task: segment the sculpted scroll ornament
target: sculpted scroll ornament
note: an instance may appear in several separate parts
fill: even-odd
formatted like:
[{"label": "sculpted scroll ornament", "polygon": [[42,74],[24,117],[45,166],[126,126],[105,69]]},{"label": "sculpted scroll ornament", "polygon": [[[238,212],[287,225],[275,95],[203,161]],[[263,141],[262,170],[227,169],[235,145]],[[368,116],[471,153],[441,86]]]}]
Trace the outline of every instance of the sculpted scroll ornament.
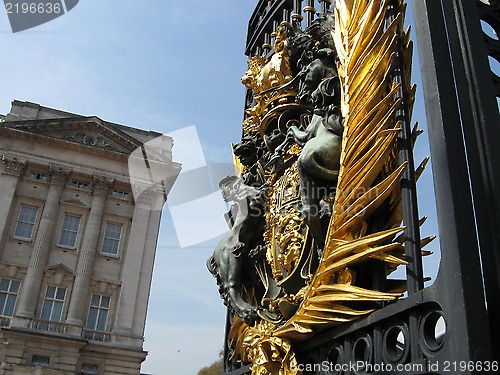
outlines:
[{"label": "sculpted scroll ornament", "polygon": [[64,139],[70,141],[82,144],[89,146],[92,146],[105,149],[119,151],[115,146],[106,139],[96,133],[91,133],[87,134],[79,132],[79,133],[64,136]]},{"label": "sculpted scroll ornament", "polygon": [[93,178],[93,188],[94,194],[108,194],[108,193],[111,188],[113,184],[114,180],[102,175],[94,175]]},{"label": "sculpted scroll ornament", "polygon": [[[245,205],[250,205],[248,191],[259,191],[258,215],[245,215],[239,210],[230,233],[219,245],[209,263],[209,269],[217,278],[223,298],[234,314],[230,335],[233,360],[252,364],[252,374],[297,374],[294,346],[321,331],[365,316],[385,302],[394,301],[401,296],[402,288],[376,290],[366,270],[374,261],[383,266],[386,276],[399,266],[406,264],[401,223],[401,203],[400,178],[407,165],[398,163],[396,138],[400,130],[395,114],[402,102],[394,94],[402,86],[393,84],[394,56],[399,53],[404,56],[407,70],[411,68],[411,47],[407,32],[403,32],[404,6],[400,3],[395,21],[386,24],[388,2],[383,0],[361,0],[356,2],[337,0],[334,11],[318,15],[309,28],[302,30],[299,23],[281,23],[274,52],[270,60],[260,56],[249,58],[249,70],[241,81],[253,91],[254,103],[247,111],[241,143],[232,148],[243,166],[241,181],[232,196],[244,198]],[[407,94],[410,111],[413,104],[414,87],[402,87]],[[244,229],[246,224],[259,230]]]},{"label": "sculpted scroll ornament", "polygon": [[62,167],[62,166],[57,165],[53,164],[50,164],[49,167],[50,182],[51,184],[55,184],[62,185],[66,183],[71,173],[71,169]]}]

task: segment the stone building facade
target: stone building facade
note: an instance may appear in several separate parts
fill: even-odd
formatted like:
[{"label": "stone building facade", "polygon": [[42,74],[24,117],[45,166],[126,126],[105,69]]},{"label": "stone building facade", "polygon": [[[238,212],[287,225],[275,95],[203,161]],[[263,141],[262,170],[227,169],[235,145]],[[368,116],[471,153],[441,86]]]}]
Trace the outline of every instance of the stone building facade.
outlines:
[{"label": "stone building facade", "polygon": [[[180,169],[180,165],[172,162],[172,139],[155,132],[145,131],[107,122],[95,117],[85,117],[44,107],[34,103],[14,101],[10,113],[2,117],[0,125],[0,155],[2,159],[0,187],[0,374],[106,374],[138,374],[147,353],[143,350],[144,328],[162,205]],[[162,171],[159,178],[152,176],[151,170]],[[134,164],[137,173],[128,167]],[[156,146],[147,148],[148,141]]]}]

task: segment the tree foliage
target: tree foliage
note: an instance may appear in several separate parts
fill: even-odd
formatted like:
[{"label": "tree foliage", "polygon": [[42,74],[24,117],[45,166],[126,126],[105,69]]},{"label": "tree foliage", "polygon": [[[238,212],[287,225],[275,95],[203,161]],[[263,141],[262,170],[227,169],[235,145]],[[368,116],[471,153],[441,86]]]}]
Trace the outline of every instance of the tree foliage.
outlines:
[{"label": "tree foliage", "polygon": [[219,359],[211,364],[210,366],[202,367],[204,368],[200,369],[197,375],[221,375],[223,371],[223,353],[222,349],[219,353]]}]

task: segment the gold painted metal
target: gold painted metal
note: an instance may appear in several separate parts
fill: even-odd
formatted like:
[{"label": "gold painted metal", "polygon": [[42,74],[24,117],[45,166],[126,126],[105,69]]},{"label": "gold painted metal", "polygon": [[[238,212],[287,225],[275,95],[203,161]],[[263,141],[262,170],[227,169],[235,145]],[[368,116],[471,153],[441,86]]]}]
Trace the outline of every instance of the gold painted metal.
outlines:
[{"label": "gold painted metal", "polygon": [[252,363],[251,370],[253,375],[294,375],[299,374],[298,363],[289,341],[284,339],[273,336],[274,324],[264,320],[251,327],[241,322],[240,318],[235,318],[228,337],[231,342],[234,349],[233,357],[239,358],[244,362],[248,362]]},{"label": "gold painted metal", "polygon": [[[265,216],[266,224],[266,229],[264,235],[267,248],[267,254],[266,258],[271,266],[273,274],[276,280],[280,280],[285,276],[291,273],[299,260],[306,241],[306,226],[296,206],[300,201],[299,177],[296,163],[293,163],[291,167],[275,182],[273,175],[268,175],[267,183],[274,188],[269,193],[269,209]],[[289,158],[294,157],[289,152]]]},{"label": "gold painted metal", "polygon": [[263,55],[252,56],[248,61],[248,69],[241,81],[248,89],[253,91],[253,94],[256,105],[246,110],[248,116],[243,123],[243,132],[248,133],[259,130],[263,117],[270,112],[281,99],[292,102],[296,94],[295,90],[289,89],[268,92],[264,92],[271,88],[280,86],[292,80],[292,73],[289,61],[288,43],[286,39],[285,25],[281,24],[276,31],[276,38],[274,44],[274,53],[268,61]]},{"label": "gold painted metal", "polygon": [[[396,33],[403,18],[402,12],[387,28],[385,24],[388,1],[362,0],[337,0],[335,9],[336,29],[332,32],[339,57],[338,69],[342,88],[342,114],[344,118],[344,129],[341,165],[334,205],[334,213],[331,218],[322,260],[295,315],[275,331],[275,336],[298,340],[308,338],[314,331],[355,319],[369,312],[351,309],[348,316],[330,308],[354,300],[378,300],[391,301],[400,297],[401,293],[387,293],[364,289],[351,285],[356,276],[349,267],[370,258],[385,261],[389,270],[405,263],[403,244],[392,239],[405,228],[399,227],[401,213],[399,181],[406,164],[398,167],[396,137],[400,130],[395,118],[395,112],[401,103],[393,99],[398,86],[393,85],[390,77],[395,59],[397,40],[407,38],[406,34],[402,36]],[[367,219],[388,198],[395,209],[396,221],[393,216],[387,221],[385,230],[366,235]],[[374,186],[375,178],[382,173],[387,177]],[[321,316],[314,312],[319,309],[323,312]]]},{"label": "gold painted metal", "polygon": [[[298,374],[296,360],[291,344],[311,338],[319,331],[358,319],[371,313],[371,309],[359,309],[356,301],[394,301],[401,297],[406,287],[405,279],[395,283],[389,292],[381,292],[356,286],[355,266],[371,259],[384,262],[388,275],[401,265],[406,265],[404,246],[400,179],[407,165],[398,163],[397,137],[401,130],[395,115],[402,102],[394,96],[401,87],[392,83],[397,44],[401,42],[407,76],[405,81],[410,83],[412,47],[408,30],[402,33],[405,5],[401,2],[398,15],[390,25],[386,25],[386,12],[390,0],[337,0],[335,4],[335,29],[331,30],[338,55],[337,67],[341,84],[341,111],[344,121],[339,177],[324,248],[318,266],[307,275],[305,285],[297,293],[282,295],[267,306],[272,311],[281,311],[284,319],[277,324],[262,319],[251,327],[235,317],[230,334],[235,358],[252,363],[252,375],[277,374]],[[288,275],[293,274],[309,250],[307,226],[300,216],[296,203],[300,202],[299,175],[295,161],[302,148],[295,144],[284,156],[285,171],[278,176],[269,170],[264,171],[266,184],[269,188],[265,222],[266,260],[278,285],[286,281]],[[248,116],[243,125],[244,133],[259,132],[263,138],[270,123],[286,110],[299,105],[293,101],[297,93],[289,89],[262,94],[266,90],[286,83],[293,79],[288,58],[288,46],[283,22],[276,32],[273,56],[268,60],[261,56],[255,56],[249,59],[249,69],[242,80],[246,87],[253,90],[256,105],[247,111]],[[368,219],[383,205],[389,207],[383,227],[378,232],[368,233]],[[402,87],[407,95],[411,112],[415,95],[415,86]],[[421,175],[428,161],[427,157],[416,170],[417,178]],[[420,132],[416,126],[411,137],[414,143]],[[424,247],[435,238],[430,237],[420,240]],[[302,20],[301,14],[293,14],[291,19]],[[317,11],[312,7],[305,7],[304,11]],[[333,0],[322,0],[331,4]]]}]

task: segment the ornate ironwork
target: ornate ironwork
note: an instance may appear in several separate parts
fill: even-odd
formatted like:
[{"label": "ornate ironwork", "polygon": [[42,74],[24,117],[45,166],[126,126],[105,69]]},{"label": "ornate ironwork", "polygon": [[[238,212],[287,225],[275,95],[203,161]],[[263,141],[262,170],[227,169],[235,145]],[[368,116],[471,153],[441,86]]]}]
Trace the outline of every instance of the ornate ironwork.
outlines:
[{"label": "ornate ironwork", "polygon": [[[240,237],[246,225],[254,225],[243,216],[235,216],[233,230],[215,252],[209,267],[217,278],[228,309],[224,363],[224,375],[250,374],[345,373],[443,374],[455,370],[465,374],[498,368],[499,348],[491,339],[500,333],[500,247],[498,195],[500,172],[495,166],[500,164],[497,102],[500,78],[491,71],[487,57],[500,60],[498,39],[481,31],[480,19],[497,32],[500,28],[500,1],[413,0],[428,117],[442,255],[441,269],[434,284],[424,289],[421,257],[426,253],[421,249],[433,238],[420,238],[415,184],[427,161],[415,168],[411,149],[420,131],[409,126],[416,87],[410,85],[412,44],[403,26],[404,6],[400,0],[354,2],[344,1],[261,0],[250,20],[246,52],[251,57],[245,83],[247,90],[242,142],[233,148],[241,164],[243,185],[251,187],[240,194],[233,178],[220,185],[239,206],[265,213],[257,230],[263,242]],[[332,4],[338,25],[330,31],[335,41],[335,64],[320,81],[332,84],[325,92],[334,93],[336,78],[343,93],[331,102],[342,110],[331,123],[323,110],[307,87],[307,69],[315,70],[314,61],[329,61],[328,49],[312,30],[328,19],[315,13],[319,8],[324,15]],[[330,124],[329,137],[342,139],[342,154],[330,156],[330,171],[337,173],[338,183],[312,180],[302,164],[307,153],[307,134],[317,137],[317,124]],[[313,205],[330,205],[328,233],[309,210],[308,183],[324,189]],[[227,257],[233,259],[239,270],[252,269],[247,281],[229,282],[234,274],[221,272]],[[378,201],[377,208],[365,217],[347,214],[358,198],[366,206]],[[387,280],[387,273],[406,263],[407,280]],[[375,155],[359,165],[371,147],[378,148],[384,160],[378,171]],[[290,37],[302,33],[310,39],[316,50]],[[363,91],[366,83],[381,92],[370,108],[373,91]],[[365,300],[365,310],[346,301]],[[356,118],[373,119],[356,126]],[[380,28],[366,26],[367,18]],[[407,297],[397,300],[402,291],[408,291]],[[302,61],[296,64],[298,51],[302,52]],[[357,131],[357,142],[348,132]],[[364,34],[357,39],[354,30]],[[333,150],[335,141],[325,149]],[[359,266],[354,259],[364,259]]]}]

